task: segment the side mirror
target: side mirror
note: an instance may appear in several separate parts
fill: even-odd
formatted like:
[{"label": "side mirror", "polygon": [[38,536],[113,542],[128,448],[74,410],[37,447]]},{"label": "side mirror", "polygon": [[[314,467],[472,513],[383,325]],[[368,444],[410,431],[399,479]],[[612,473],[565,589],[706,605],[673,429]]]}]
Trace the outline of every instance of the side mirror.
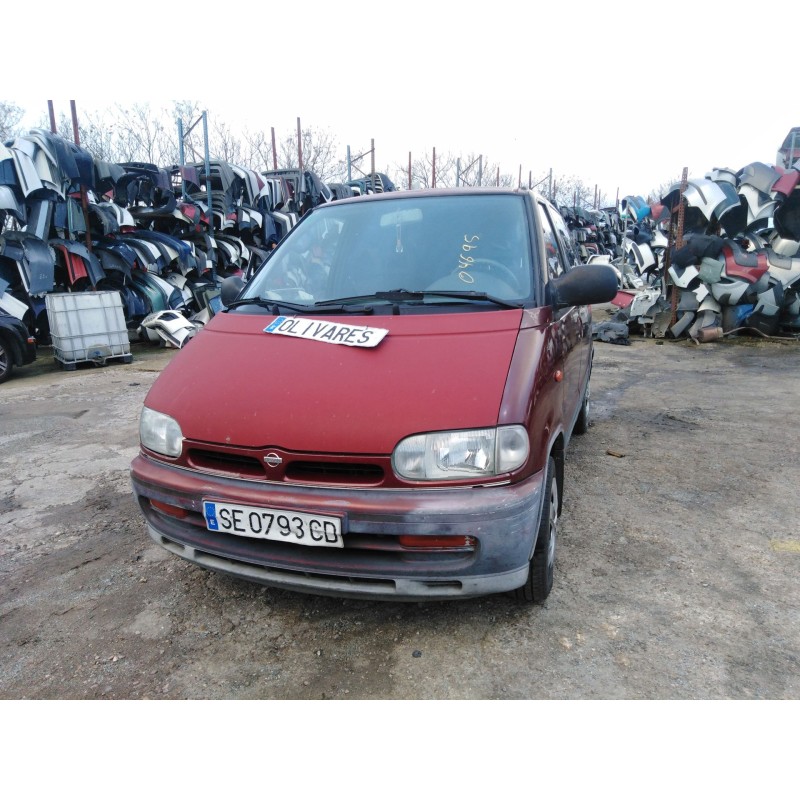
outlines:
[{"label": "side mirror", "polygon": [[220,293],[220,298],[222,303],[225,307],[229,307],[233,301],[235,301],[245,284],[243,280],[238,276],[230,276],[222,281]]},{"label": "side mirror", "polygon": [[611,266],[599,264],[588,265],[584,264],[577,266],[555,279],[549,282],[548,286],[552,303],[557,308],[595,304],[609,302],[616,296],[619,286],[616,272]]}]

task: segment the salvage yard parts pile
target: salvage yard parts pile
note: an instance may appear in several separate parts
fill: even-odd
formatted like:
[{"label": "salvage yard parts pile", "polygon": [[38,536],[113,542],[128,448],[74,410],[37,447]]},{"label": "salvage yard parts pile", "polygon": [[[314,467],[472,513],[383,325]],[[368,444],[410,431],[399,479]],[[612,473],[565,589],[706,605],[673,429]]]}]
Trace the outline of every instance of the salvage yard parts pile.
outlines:
[{"label": "salvage yard parts pile", "polygon": [[232,274],[248,278],[308,209],[340,197],[395,190],[387,176],[328,187],[312,171],[286,170],[257,172],[221,161],[199,164],[163,168],[143,162],[111,163],[99,160],[78,146],[48,131],[36,130],[0,145],[0,311],[23,322],[40,345],[50,343],[50,324],[45,299],[49,293],[117,291],[120,295],[130,337],[180,347],[220,308],[218,298],[221,281]]},{"label": "salvage yard parts pile", "polygon": [[[313,172],[293,170],[254,171],[221,161],[164,167],[142,162],[110,163],[95,158],[78,146],[47,131],[35,130],[0,145],[0,313],[20,319],[40,346],[52,342],[45,298],[50,293],[116,291],[120,296],[129,337],[171,347],[182,347],[221,307],[219,296],[222,280],[233,275],[248,279],[306,211],[324,203],[357,195],[397,191],[389,177],[381,173],[345,183],[324,184]],[[613,321],[655,338],[688,336],[699,343],[742,331],[763,336],[797,337],[800,332],[800,171],[787,155],[775,167],[756,161],[737,171],[715,168],[701,179],[689,179],[683,196],[678,184],[654,205],[637,196],[625,196],[619,209],[586,210],[577,206],[560,208],[582,262],[609,263],[617,269],[621,290],[615,302],[621,308]],[[683,246],[675,247],[676,213],[683,202]],[[601,334],[621,344],[620,328],[605,328]],[[12,351],[12,366],[24,364],[24,357]]]},{"label": "salvage yard parts pile", "polygon": [[675,227],[675,216],[681,201],[681,185],[675,185],[659,203],[650,206],[640,197],[626,197],[622,202],[623,213],[632,224],[623,241],[623,256],[612,261],[618,271],[622,290],[615,301],[621,309],[613,318],[656,338],[687,336],[699,343],[742,331],[764,337],[798,338],[800,329],[800,161],[790,169],[753,162],[737,172],[727,169],[714,169],[701,179],[689,179],[683,195],[684,211],[684,234],[681,246],[669,245],[668,236]]}]

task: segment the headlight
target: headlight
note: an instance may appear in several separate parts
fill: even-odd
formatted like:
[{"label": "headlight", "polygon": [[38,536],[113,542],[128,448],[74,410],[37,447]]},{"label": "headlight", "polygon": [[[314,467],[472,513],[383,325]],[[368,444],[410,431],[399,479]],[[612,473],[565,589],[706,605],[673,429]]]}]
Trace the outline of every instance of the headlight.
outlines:
[{"label": "headlight", "polygon": [[393,469],[398,476],[410,480],[426,480],[433,481],[469,478],[485,478],[512,471],[524,464],[529,454],[529,444],[527,432],[521,425],[503,427],[430,433],[412,436],[400,442],[395,449],[392,458]]},{"label": "headlight", "polygon": [[176,457],[180,455],[182,447],[183,434],[177,422],[169,416],[144,407],[140,419],[140,438],[142,445],[151,450],[167,456]]}]

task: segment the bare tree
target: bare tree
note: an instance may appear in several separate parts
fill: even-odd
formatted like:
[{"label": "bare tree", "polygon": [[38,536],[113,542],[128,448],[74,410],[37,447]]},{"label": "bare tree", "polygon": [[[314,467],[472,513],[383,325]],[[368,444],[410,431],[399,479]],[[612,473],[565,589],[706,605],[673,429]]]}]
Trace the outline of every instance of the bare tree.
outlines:
[{"label": "bare tree", "polygon": [[[340,177],[343,171],[341,159],[337,159],[338,145],[334,135],[330,131],[316,128],[301,128],[301,137],[303,169],[314,172],[324,183]],[[279,169],[297,169],[299,165],[299,157],[297,143],[297,132],[295,131],[277,143],[278,156],[277,160]]]},{"label": "bare tree", "polygon": [[211,159],[225,162],[239,166],[247,166],[243,163],[247,160],[244,153],[245,144],[243,139],[232,131],[226,123],[215,119],[213,123],[209,125],[209,149]]},{"label": "bare tree", "polygon": [[[412,188],[433,188],[435,176],[435,186],[445,188],[455,185],[456,165],[456,159],[447,152],[440,152],[433,149],[422,156],[412,160],[411,169],[411,179],[410,183]],[[403,183],[408,187],[408,165],[396,165],[395,169],[405,176]]]},{"label": "bare tree", "polygon": [[12,138],[19,133],[19,124],[25,111],[13,101],[0,100],[0,141],[4,141]]},{"label": "bare tree", "polygon": [[[142,161],[162,166],[176,165],[180,162],[179,119],[184,133],[184,157],[187,162],[203,162],[205,155],[201,106],[197,101],[179,100],[166,107],[153,107],[146,102],[124,107],[120,104],[94,111],[80,110],[80,144],[96,158],[112,162]],[[435,183],[442,188],[458,185],[513,186],[521,185],[535,188],[558,205],[608,206],[605,194],[574,176],[551,175],[549,171],[536,176],[501,173],[497,164],[472,152],[457,156],[444,150],[436,152]],[[279,169],[296,169],[299,165],[296,128],[279,139],[273,154],[271,131],[236,131],[225,121],[218,121],[210,110],[208,116],[210,157],[259,171],[270,171],[276,161]],[[325,182],[344,181],[348,178],[348,166],[335,137],[328,129],[308,127],[301,130],[303,168],[313,171]],[[432,149],[412,161],[410,180],[407,163],[376,169],[387,174],[400,176],[395,182],[399,187],[430,188],[434,181],[434,158]],[[0,100],[0,131],[3,139],[13,134],[25,112],[17,104]],[[354,177],[368,176],[371,170],[371,145],[353,155],[350,167]],[[57,124],[59,134],[72,140],[72,120],[62,113]],[[664,196],[671,183],[656,188],[647,198]],[[44,114],[38,127],[49,128],[49,120]]]},{"label": "bare tree", "polygon": [[268,135],[264,130],[260,130],[253,132],[245,129],[243,136],[244,142],[247,149],[247,161],[241,165],[259,172],[273,169],[274,164],[271,131]]},{"label": "bare tree", "polygon": [[510,174],[500,173],[499,165],[491,161],[485,156],[470,153],[465,156],[461,155],[457,158],[455,168],[458,179],[457,184],[464,186],[498,186],[509,187],[514,185],[514,180]]},{"label": "bare tree", "polygon": [[658,202],[668,194],[669,194],[673,187],[680,185],[681,179],[679,176],[669,181],[664,182],[655,187],[647,194],[646,199],[649,204]]},{"label": "bare tree", "polygon": [[593,188],[589,188],[583,181],[575,176],[561,176],[553,175],[552,193],[551,202],[560,207],[565,206],[569,207],[590,208],[594,205],[595,192]]}]

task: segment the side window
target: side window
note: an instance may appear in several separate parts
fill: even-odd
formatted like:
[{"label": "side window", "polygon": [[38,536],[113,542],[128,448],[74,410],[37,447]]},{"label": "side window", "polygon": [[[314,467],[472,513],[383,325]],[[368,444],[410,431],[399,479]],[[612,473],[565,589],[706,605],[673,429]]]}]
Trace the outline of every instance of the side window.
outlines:
[{"label": "side window", "polygon": [[542,222],[542,228],[548,272],[548,280],[555,279],[566,271],[568,267],[563,260],[561,247],[559,247],[558,234],[546,206],[540,203],[539,208],[540,215]]},{"label": "side window", "polygon": [[556,211],[550,208],[549,212],[551,219],[559,240],[562,246],[562,250],[566,259],[566,268],[569,269],[580,264],[581,260],[575,247],[574,241],[567,224],[562,216]]},{"label": "side window", "polygon": [[575,246],[573,238],[566,223],[560,215],[555,215],[554,222],[560,240],[567,260],[567,270],[575,266],[579,265],[581,261]]}]

